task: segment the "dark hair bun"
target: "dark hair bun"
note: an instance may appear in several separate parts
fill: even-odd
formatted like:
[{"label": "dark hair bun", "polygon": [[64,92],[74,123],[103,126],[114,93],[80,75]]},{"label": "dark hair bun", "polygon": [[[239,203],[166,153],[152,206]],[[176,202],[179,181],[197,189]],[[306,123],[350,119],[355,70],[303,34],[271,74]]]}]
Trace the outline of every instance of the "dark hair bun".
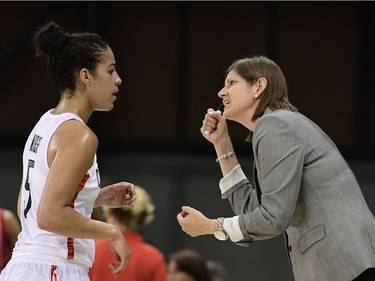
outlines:
[{"label": "dark hair bun", "polygon": [[69,34],[58,24],[54,22],[50,21],[38,29],[37,30],[34,36],[34,43],[36,50],[36,56],[56,54],[62,49]]}]

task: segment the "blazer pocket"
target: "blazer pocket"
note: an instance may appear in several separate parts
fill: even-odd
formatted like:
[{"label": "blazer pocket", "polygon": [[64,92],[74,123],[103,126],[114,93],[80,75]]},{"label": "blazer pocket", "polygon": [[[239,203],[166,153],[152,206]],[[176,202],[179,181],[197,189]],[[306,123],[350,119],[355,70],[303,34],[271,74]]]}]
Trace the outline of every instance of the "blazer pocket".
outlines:
[{"label": "blazer pocket", "polygon": [[305,234],[301,237],[297,244],[298,251],[302,254],[310,248],[311,246],[325,238],[326,234],[325,231],[324,224],[320,224],[311,229]]}]

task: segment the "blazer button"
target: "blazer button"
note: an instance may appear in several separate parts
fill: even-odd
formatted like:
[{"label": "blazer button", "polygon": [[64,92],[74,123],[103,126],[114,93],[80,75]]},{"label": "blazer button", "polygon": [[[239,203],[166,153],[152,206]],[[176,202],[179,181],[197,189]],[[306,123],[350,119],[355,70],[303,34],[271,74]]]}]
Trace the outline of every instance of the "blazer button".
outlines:
[{"label": "blazer button", "polygon": [[291,252],[292,252],[292,247],[290,246],[288,246],[288,251]]}]

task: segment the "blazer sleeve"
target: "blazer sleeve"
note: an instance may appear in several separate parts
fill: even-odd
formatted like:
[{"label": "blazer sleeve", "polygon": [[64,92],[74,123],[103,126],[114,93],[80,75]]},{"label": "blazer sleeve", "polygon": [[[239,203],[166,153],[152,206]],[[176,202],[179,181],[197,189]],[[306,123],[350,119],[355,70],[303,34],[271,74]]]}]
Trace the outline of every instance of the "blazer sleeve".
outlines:
[{"label": "blazer sleeve", "polygon": [[[233,210],[238,214],[241,213],[238,222],[245,240],[236,242],[238,243],[273,238],[283,233],[288,226],[293,215],[298,198],[300,189],[305,155],[304,147],[293,125],[287,120],[271,114],[269,114],[259,119],[253,138],[254,164],[257,171],[259,186],[262,192],[261,199],[261,204],[256,208],[252,210],[248,208],[248,204],[250,198],[245,196],[247,193],[238,188],[238,186],[234,186],[233,193],[229,195]],[[241,199],[240,193],[244,195]],[[230,189],[226,193],[230,193]]]},{"label": "blazer sleeve", "polygon": [[[237,215],[246,212],[250,212],[259,207],[259,203],[256,190],[253,185],[251,185],[242,169],[239,164],[231,170],[229,173],[220,180],[219,185],[222,195],[222,199],[228,199],[231,204],[233,210]],[[241,198],[247,198],[247,201],[242,201]]]}]

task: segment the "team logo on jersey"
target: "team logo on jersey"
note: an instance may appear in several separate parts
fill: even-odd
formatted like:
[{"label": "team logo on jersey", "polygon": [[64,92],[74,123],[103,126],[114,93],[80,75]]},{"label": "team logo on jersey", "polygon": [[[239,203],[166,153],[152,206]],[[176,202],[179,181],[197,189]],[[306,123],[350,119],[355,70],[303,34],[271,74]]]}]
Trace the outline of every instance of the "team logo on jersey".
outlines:
[{"label": "team logo on jersey", "polygon": [[38,148],[42,139],[42,137],[35,134],[29,150],[35,153],[37,153]]}]

